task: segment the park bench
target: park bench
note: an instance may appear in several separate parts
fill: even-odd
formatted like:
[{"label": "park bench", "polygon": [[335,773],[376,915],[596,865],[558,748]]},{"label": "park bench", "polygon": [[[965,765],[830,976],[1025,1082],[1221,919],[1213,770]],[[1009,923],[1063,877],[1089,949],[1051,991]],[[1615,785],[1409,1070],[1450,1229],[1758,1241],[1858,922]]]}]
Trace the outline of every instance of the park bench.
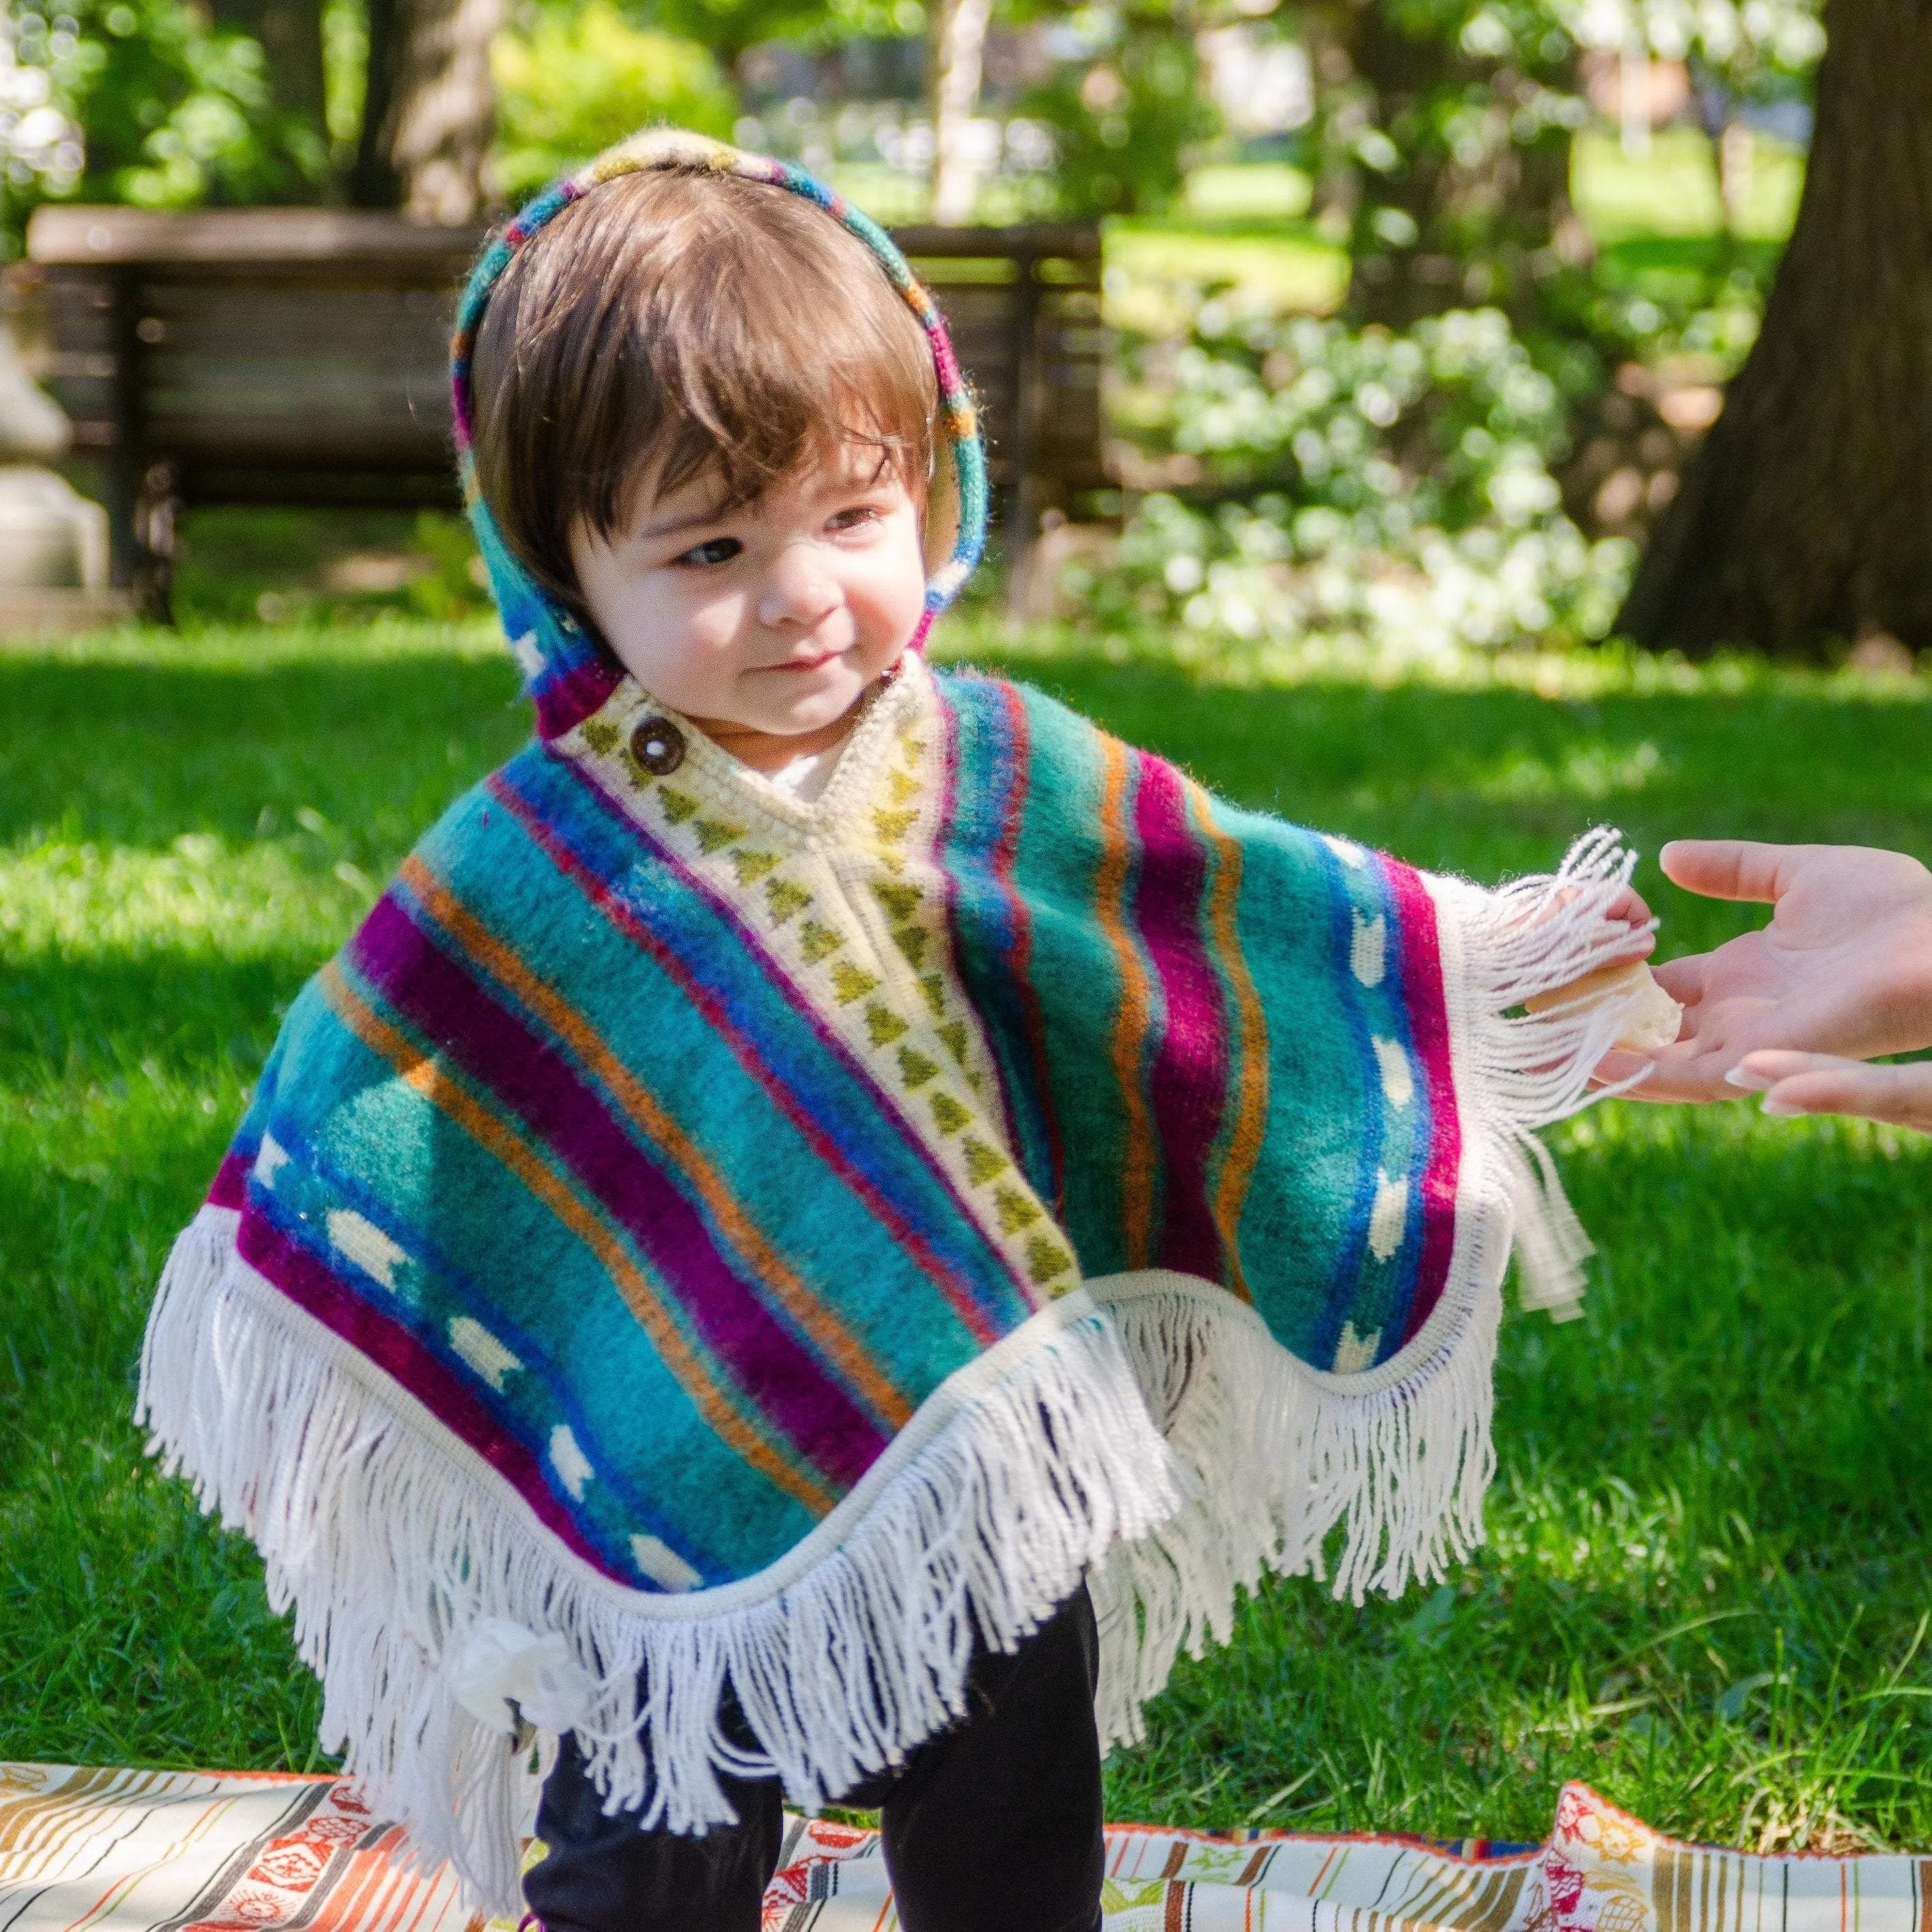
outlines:
[{"label": "park bench", "polygon": [[[258,208],[175,213],[102,206],[46,206],[30,222],[26,260],[10,272],[46,382],[74,420],[76,452],[102,459],[116,579],[164,615],[176,512],[196,505],[455,506],[446,361],[454,302],[484,231],[424,227],[382,214],[326,209]],[[1106,484],[1102,455],[1100,235],[1091,226],[899,230],[895,238],[946,310],[959,356],[981,396],[1010,562],[1016,568],[1044,516]]]}]

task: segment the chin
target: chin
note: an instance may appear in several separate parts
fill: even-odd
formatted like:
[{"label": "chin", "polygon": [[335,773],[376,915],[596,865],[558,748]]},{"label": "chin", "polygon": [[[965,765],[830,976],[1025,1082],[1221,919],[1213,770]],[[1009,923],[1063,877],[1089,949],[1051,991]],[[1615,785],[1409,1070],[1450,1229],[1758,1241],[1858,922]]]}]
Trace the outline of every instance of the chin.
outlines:
[{"label": "chin", "polygon": [[818,729],[833,723],[856,703],[866,688],[866,682],[843,670],[834,682],[808,692],[800,692],[776,713],[784,721],[780,728],[797,733]]}]

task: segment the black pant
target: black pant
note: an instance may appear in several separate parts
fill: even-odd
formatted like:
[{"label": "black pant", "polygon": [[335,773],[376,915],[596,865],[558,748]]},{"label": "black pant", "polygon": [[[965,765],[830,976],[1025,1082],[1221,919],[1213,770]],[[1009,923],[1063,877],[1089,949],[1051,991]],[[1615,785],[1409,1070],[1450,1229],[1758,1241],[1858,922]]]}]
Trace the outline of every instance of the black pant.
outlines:
[{"label": "black pant", "polygon": [[[966,1718],[914,1750],[904,1766],[866,1780],[839,1801],[855,1808],[881,1808],[883,1850],[904,1932],[1098,1932],[1103,1862],[1100,1756],[1093,1709],[1098,1646],[1092,1606],[1084,1588],[1011,1656],[980,1650],[970,1670]],[[776,1779],[720,1778],[740,1820],[697,1837],[638,1830],[633,1813],[608,1816],[572,1737],[543,1790],[536,1830],[548,1852],[524,1880],[527,1903],[548,1932],[757,1932],[761,1895],[775,1870],[782,1838],[782,1792]],[[749,1748],[742,1718],[728,1696],[728,1735]]]}]

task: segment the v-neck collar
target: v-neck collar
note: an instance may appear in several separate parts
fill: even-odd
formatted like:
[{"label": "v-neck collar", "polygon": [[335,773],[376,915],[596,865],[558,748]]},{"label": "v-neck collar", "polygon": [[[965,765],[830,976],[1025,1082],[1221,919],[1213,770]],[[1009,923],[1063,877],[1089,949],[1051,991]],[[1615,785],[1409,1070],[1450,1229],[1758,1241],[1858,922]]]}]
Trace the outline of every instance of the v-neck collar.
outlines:
[{"label": "v-neck collar", "polygon": [[928,706],[932,695],[932,673],[920,654],[908,652],[891,682],[872,699],[845,740],[831,749],[838,762],[824,789],[814,800],[802,800],[776,785],[769,776],[732,755],[685,715],[658,701],[628,673],[596,713],[553,743],[572,757],[629,745],[642,724],[660,718],[676,730],[682,757],[664,782],[712,806],[722,806],[799,838],[838,836],[856,824],[876,788],[898,732]]}]

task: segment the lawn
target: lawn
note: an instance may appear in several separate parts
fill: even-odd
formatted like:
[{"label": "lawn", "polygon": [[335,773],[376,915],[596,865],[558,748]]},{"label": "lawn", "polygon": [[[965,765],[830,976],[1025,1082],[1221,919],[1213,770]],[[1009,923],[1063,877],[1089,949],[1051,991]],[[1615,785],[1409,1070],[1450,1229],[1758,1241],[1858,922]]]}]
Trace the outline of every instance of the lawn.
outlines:
[{"label": "lawn", "polygon": [[[1578,134],[1573,154],[1570,188],[1578,212],[1598,249],[1605,282],[1659,299],[1700,303],[1706,286],[1720,280],[1729,250],[1765,275],[1791,230],[1802,182],[1803,155],[1786,143],[1764,135],[1752,136],[1750,180],[1737,236],[1725,244],[1712,144],[1698,129],[1674,127],[1658,134],[1646,154],[1626,156],[1614,132],[1593,127]],[[1346,248],[1321,235],[1309,216],[1312,184],[1305,172],[1277,163],[1203,167],[1190,176],[1181,202],[1170,215],[1114,218],[1106,226],[1110,308],[1124,326],[1146,326],[1147,290],[1168,282],[1234,282],[1281,308],[1327,314],[1339,306],[1347,292],[1349,267]]]},{"label": "lawn", "polygon": [[[1932,1844],[1932,1677],[1924,1640],[1932,1578],[1922,1499],[1932,1496],[1928,1289],[1932,1252],[1932,1144],[1856,1125],[1765,1124],[1746,1107],[1666,1114],[1623,1105],[1598,1109],[1556,1137],[1575,1201],[1603,1246],[1584,1322],[1505,1328],[1489,1548],[1443,1587],[1356,1611],[1306,1580],[1274,1587],[1245,1610],[1233,1645],[1183,1670],[1155,1712],[1150,1744],[1113,1766],[1111,1812],[1156,1820],[1540,1837],[1561,1780],[1580,1775],[1666,1829],[1730,1843]],[[152,1277],[211,1172],[284,1006],[441,803],[514,747],[526,730],[510,665],[482,628],[229,631],[0,653],[0,1756],[163,1765],[311,1766],[316,1696],[262,1598],[255,1560],[144,1465],[128,1418],[135,1353]],[[1599,679],[1439,687],[1328,682],[1236,690],[1168,668],[1066,654],[1036,658],[1029,674],[1232,794],[1484,879],[1549,863],[1582,826],[1609,818],[1648,849],[1684,830],[1882,842],[1932,856],[1932,686],[1792,674],[1611,671]],[[1706,946],[1750,915],[1683,900],[1646,872],[1672,951]]]}]

